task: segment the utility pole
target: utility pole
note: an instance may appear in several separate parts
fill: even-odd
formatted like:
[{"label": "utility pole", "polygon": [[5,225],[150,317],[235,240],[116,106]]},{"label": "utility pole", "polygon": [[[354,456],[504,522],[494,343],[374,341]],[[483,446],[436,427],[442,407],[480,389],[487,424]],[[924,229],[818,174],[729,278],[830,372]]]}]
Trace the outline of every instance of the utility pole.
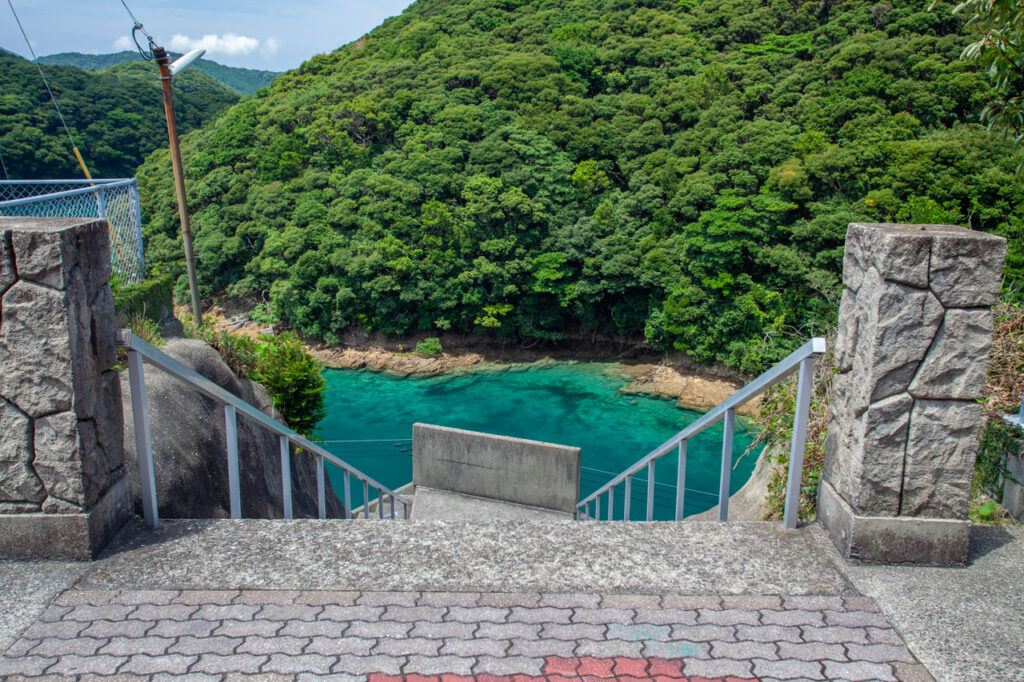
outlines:
[{"label": "utility pole", "polygon": [[169,63],[169,57],[163,47],[152,46],[152,53],[159,67],[174,177],[191,297],[194,323],[198,326],[202,321],[194,254],[180,150],[172,97],[172,78],[174,74]]}]

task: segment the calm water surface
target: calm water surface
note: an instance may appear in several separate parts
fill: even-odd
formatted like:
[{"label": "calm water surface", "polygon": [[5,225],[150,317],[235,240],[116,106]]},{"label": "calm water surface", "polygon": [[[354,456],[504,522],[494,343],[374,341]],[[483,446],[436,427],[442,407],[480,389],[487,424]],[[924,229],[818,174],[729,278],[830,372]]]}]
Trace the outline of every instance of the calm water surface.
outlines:
[{"label": "calm water surface", "polygon": [[[326,369],[328,414],[316,433],[327,441],[327,448],[386,486],[397,487],[411,481],[411,424],[421,422],[581,447],[582,451],[582,494],[588,494],[693,421],[701,413],[677,408],[671,400],[622,394],[619,390],[629,382],[615,363],[546,362],[510,366],[493,366],[434,377],[406,377],[370,371]],[[690,441],[688,448],[686,514],[699,513],[716,504],[722,431],[721,422]],[[674,513],[676,456],[670,455],[658,461],[656,468],[655,518],[670,519]],[[630,517],[639,519],[645,510],[646,474],[634,478]],[[754,453],[740,459],[730,479],[734,493],[748,479],[754,464]],[[739,458],[754,437],[744,420],[737,419],[733,458]],[[342,491],[341,471],[333,470],[330,476],[336,490]],[[362,504],[362,491],[353,485],[353,505]],[[620,486],[614,506],[621,516],[623,493]]]}]

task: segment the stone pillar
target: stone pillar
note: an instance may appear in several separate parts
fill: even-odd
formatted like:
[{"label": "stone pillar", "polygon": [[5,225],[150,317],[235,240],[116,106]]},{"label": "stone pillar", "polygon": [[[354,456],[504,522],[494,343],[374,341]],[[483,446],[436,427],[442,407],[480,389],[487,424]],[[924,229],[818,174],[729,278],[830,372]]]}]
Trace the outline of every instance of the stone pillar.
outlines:
[{"label": "stone pillar", "polygon": [[117,358],[112,290],[108,223],[88,218],[0,218],[0,498],[0,558],[57,558],[90,559],[123,524],[131,512],[128,482],[125,476],[120,381],[114,368]]},{"label": "stone pillar", "polygon": [[981,404],[992,338],[993,320],[991,307],[998,299],[1006,244],[1003,238],[954,226],[851,223],[847,231],[843,278],[846,288],[841,301],[835,356],[839,374],[835,377],[830,402],[824,471],[819,491],[818,516],[845,557],[855,562],[963,565],[967,559],[969,525],[967,513],[978,436],[983,420]]}]

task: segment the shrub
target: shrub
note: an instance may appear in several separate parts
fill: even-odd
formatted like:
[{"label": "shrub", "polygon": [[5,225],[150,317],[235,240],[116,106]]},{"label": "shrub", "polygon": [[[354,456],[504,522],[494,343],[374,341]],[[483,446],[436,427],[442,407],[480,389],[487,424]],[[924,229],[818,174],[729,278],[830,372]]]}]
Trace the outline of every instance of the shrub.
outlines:
[{"label": "shrub", "polygon": [[173,310],[173,291],[174,279],[170,274],[154,273],[141,282],[133,284],[125,284],[116,276],[110,281],[114,299],[115,311],[131,321],[137,316],[146,318],[158,323],[163,309]]},{"label": "shrub", "polygon": [[423,357],[435,357],[441,354],[443,350],[440,340],[436,337],[428,337],[416,345],[415,349],[415,353]]}]

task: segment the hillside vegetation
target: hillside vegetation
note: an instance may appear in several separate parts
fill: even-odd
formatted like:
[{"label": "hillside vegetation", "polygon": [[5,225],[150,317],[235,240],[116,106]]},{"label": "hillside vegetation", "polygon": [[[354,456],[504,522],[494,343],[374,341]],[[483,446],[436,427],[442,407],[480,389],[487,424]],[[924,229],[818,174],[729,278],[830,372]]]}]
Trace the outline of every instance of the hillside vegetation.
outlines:
[{"label": "hillside vegetation", "polygon": [[[526,340],[557,339],[570,332],[644,334],[651,343],[749,371],[761,368],[834,320],[846,224],[852,221],[956,222],[1012,237],[1007,284],[1021,274],[1022,191],[1011,146],[974,123],[988,95],[985,75],[957,59],[968,37],[943,3],[928,12],[929,0],[902,2],[767,0],[596,0],[568,3],[551,0],[421,0],[359,41],[311,60],[184,141],[202,291],[267,301],[274,315],[302,332],[333,342],[350,324],[395,335],[430,329],[488,333]],[[149,261],[183,270],[168,155],[158,152],[142,167]]]},{"label": "hillside vegetation", "polygon": [[[92,73],[77,68],[45,66],[44,70],[81,153],[94,177],[132,177],[140,163],[155,149],[168,146],[161,88],[154,66],[140,63],[115,66],[103,72]],[[3,79],[0,94],[0,150],[11,178],[26,179],[81,178],[82,174],[35,65],[9,53],[0,53],[0,73]],[[189,131],[198,127],[238,100],[239,96],[202,73],[186,71],[175,79],[177,121],[180,131]]]},{"label": "hillside vegetation", "polygon": [[[199,59],[190,68],[204,73],[228,88],[244,95],[252,95],[260,88],[267,86],[280,72],[226,66],[207,59]],[[97,55],[74,52],[61,53],[40,57],[40,63],[53,65],[72,66],[87,70],[101,70],[119,64],[143,61],[138,51],[121,51],[121,52]],[[178,58],[181,54],[169,52],[172,60]]]}]

